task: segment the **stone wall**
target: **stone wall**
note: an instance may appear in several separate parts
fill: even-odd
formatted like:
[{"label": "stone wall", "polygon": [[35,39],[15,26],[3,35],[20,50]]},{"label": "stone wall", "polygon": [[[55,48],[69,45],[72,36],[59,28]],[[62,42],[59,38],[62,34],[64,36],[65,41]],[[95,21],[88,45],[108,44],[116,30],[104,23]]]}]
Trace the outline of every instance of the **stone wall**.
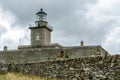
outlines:
[{"label": "stone wall", "polygon": [[67,59],[72,59],[82,57],[98,56],[102,56],[109,55],[101,46],[81,46],[83,47],[79,46],[74,46],[76,47],[64,47],[60,48],[56,47],[58,48],[54,47],[42,47],[34,48],[30,47],[28,48],[24,48],[16,50],[10,51],[12,50],[5,51],[1,51],[0,54],[0,63],[4,61],[7,63],[35,63],[47,61],[59,60],[57,59],[61,58],[61,51],[64,51],[64,56],[67,56]]},{"label": "stone wall", "polygon": [[14,64],[6,64],[7,69],[5,70],[8,70],[10,72],[18,72],[26,74],[39,76],[43,77],[52,78],[67,80],[120,80],[120,55],[115,55],[113,56],[108,56],[100,57],[102,56],[92,57],[83,57],[72,59],[65,60],[49,61],[37,63],[30,63]]}]

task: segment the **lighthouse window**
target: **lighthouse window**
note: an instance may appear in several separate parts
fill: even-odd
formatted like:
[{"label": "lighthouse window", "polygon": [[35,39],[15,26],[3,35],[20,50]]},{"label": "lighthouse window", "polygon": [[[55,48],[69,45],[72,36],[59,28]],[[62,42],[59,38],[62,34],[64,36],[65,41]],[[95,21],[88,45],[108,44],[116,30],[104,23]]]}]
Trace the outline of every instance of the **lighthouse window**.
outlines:
[{"label": "lighthouse window", "polygon": [[37,34],[35,38],[35,40],[40,40],[40,36]]},{"label": "lighthouse window", "polygon": [[39,40],[39,35],[37,35],[36,40]]}]

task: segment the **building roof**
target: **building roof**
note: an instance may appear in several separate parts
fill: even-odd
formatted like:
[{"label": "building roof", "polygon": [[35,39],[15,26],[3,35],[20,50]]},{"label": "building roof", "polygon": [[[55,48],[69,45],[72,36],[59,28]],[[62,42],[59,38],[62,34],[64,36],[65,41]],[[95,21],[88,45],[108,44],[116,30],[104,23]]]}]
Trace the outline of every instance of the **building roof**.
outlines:
[{"label": "building roof", "polygon": [[47,15],[47,13],[43,11],[42,7],[39,12],[36,13],[36,15],[43,14]]}]

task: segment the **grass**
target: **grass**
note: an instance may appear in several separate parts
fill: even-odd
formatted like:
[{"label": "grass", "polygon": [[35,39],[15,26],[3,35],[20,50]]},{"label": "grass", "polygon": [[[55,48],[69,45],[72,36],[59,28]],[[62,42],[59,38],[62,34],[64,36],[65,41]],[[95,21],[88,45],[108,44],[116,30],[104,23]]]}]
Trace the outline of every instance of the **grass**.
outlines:
[{"label": "grass", "polygon": [[36,76],[32,76],[24,75],[20,73],[8,73],[6,74],[0,74],[0,80],[57,80],[55,79],[50,79],[37,77]]},{"label": "grass", "polygon": [[7,80],[4,74],[0,74],[0,80]]}]

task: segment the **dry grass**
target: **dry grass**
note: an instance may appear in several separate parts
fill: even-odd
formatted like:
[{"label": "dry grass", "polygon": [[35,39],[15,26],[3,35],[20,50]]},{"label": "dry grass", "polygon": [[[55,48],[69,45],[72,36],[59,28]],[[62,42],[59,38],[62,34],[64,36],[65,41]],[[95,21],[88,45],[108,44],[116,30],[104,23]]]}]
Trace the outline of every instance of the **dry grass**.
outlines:
[{"label": "dry grass", "polygon": [[4,74],[0,74],[0,80],[7,80]]},{"label": "dry grass", "polygon": [[0,80],[55,80],[57,79],[52,79],[42,78],[34,76],[22,75],[24,74],[18,73],[10,73],[6,74],[1,74],[0,76]]}]

